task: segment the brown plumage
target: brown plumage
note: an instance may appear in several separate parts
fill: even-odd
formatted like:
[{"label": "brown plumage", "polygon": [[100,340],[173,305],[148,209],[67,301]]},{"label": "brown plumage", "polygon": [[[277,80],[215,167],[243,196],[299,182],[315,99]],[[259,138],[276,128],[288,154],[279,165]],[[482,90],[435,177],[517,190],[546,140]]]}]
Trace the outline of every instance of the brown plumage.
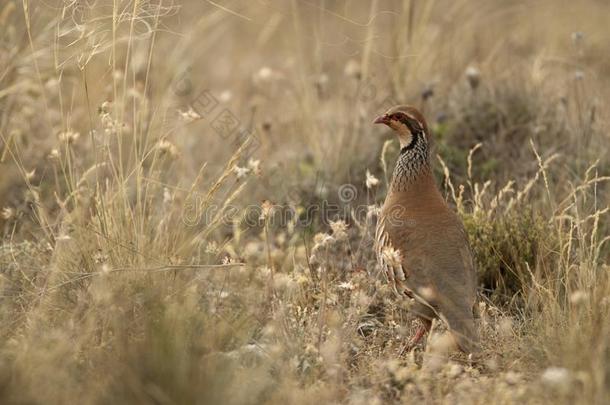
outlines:
[{"label": "brown plumage", "polygon": [[470,353],[478,350],[478,334],[474,324],[473,307],[476,297],[476,277],[474,265],[466,234],[459,218],[447,205],[438,189],[432,173],[430,158],[431,138],[424,116],[412,106],[396,106],[373,122],[384,124],[395,130],[400,142],[401,151],[392,177],[392,181],[378,220],[376,235],[378,261],[396,293],[403,298],[410,297],[416,299],[412,310],[422,321],[424,326],[420,328],[410,343],[412,347],[429,330],[432,318],[441,318],[446,322],[460,348],[465,352]]}]

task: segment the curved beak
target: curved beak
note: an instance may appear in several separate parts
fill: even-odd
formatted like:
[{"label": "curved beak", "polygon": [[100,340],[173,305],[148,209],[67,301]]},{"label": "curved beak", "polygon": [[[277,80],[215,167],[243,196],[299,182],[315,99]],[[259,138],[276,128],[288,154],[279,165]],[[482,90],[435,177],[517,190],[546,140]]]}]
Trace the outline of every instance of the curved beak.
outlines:
[{"label": "curved beak", "polygon": [[387,114],[385,114],[376,118],[373,122],[373,124],[389,124],[389,118]]}]

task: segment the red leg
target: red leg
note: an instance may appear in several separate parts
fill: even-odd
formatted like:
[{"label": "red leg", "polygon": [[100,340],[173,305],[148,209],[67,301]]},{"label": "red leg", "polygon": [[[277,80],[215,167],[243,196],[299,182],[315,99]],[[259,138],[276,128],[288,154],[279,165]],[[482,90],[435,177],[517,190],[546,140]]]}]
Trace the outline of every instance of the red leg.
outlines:
[{"label": "red leg", "polygon": [[420,318],[420,320],[422,323],[418,328],[414,336],[410,340],[403,348],[398,355],[402,355],[405,352],[412,351],[422,338],[424,336],[425,336],[430,329],[432,324],[431,320]]}]

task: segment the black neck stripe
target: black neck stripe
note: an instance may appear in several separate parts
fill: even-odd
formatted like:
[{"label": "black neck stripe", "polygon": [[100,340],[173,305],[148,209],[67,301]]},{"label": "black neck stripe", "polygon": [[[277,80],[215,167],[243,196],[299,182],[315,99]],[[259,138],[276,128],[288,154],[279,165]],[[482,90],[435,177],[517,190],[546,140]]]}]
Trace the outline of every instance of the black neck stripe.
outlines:
[{"label": "black neck stripe", "polygon": [[408,145],[403,147],[400,152],[402,154],[406,153],[408,151],[413,149],[418,141],[419,137],[419,132],[414,132],[413,134],[412,132],[412,137],[411,141]]}]

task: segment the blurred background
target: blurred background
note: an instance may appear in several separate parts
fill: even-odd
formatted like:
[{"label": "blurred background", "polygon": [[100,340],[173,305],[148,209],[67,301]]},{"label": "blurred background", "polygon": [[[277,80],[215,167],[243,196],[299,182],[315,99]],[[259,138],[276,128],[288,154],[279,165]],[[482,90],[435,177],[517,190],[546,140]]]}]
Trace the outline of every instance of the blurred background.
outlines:
[{"label": "blurred background", "polygon": [[[603,403],[610,393],[610,282],[608,278],[609,178],[610,4],[602,0],[568,1],[335,1],[71,0],[57,1],[5,0],[0,7],[0,315],[0,403],[66,403],[78,398],[85,403],[290,403],[483,402],[491,395],[505,403],[548,401]],[[433,162],[440,189],[465,222],[477,263],[480,289],[479,319],[485,359],[474,363],[446,349],[443,325],[436,325],[426,348],[402,357],[396,353],[417,325],[376,276],[372,242],[376,213],[385,195],[399,147],[388,131],[371,125],[372,119],[395,104],[413,104],[425,114],[435,143]]]}]

